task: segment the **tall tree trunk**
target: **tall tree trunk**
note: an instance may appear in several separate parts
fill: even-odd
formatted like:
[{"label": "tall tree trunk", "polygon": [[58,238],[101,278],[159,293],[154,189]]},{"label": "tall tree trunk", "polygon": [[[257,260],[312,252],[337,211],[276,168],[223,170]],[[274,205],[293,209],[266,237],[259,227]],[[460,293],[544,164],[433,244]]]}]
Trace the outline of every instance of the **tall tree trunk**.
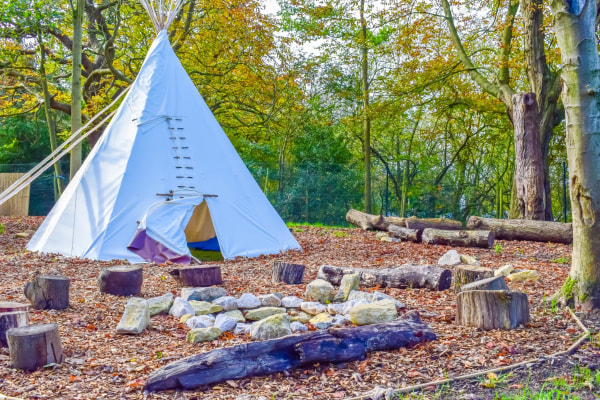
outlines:
[{"label": "tall tree trunk", "polygon": [[371,156],[370,139],[370,131],[371,125],[369,107],[369,92],[368,69],[368,54],[367,31],[366,21],[364,13],[365,9],[365,0],[361,0],[360,7],[361,36],[362,72],[363,96],[363,117],[364,165],[365,169],[364,184],[364,200],[366,213],[371,213],[371,169],[370,160]]},{"label": "tall tree trunk", "polygon": [[[82,127],[81,107],[82,97],[81,72],[82,36],[82,28],[85,4],[85,0],[77,0],[76,7],[73,11],[73,36],[72,59],[71,117],[71,135]],[[82,148],[80,143],[71,150],[70,163],[70,179],[72,180],[74,176],[81,166],[82,160]]]},{"label": "tall tree trunk", "polygon": [[562,100],[566,114],[567,146],[573,226],[573,245],[571,269],[567,280],[557,295],[564,302],[580,305],[585,309],[600,308],[600,247],[598,243],[600,236],[600,164],[597,159],[600,152],[600,59],[596,34],[596,20],[597,16],[596,1],[586,0],[553,0],[551,4],[554,18],[554,29],[561,52],[562,70]]},{"label": "tall tree trunk", "polygon": [[[45,47],[43,43],[41,33],[38,32],[38,40],[40,48],[40,66],[39,70],[40,80],[43,92],[45,115],[47,123],[51,150],[53,153],[57,146],[56,123],[51,110],[51,98],[48,87],[45,68],[45,59],[46,61]],[[54,170],[55,178],[53,179],[55,200],[62,194],[64,187],[64,183],[62,169],[59,161],[54,163]]]}]

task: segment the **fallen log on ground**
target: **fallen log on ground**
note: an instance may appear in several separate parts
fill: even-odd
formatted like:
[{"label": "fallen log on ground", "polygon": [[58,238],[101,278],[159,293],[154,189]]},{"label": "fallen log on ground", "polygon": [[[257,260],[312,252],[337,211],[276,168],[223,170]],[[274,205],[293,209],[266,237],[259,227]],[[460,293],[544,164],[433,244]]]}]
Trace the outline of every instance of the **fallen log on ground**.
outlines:
[{"label": "fallen log on ground", "polygon": [[416,229],[421,230],[429,228],[445,230],[462,230],[462,222],[448,219],[440,218],[423,218],[412,217],[404,219],[405,227],[411,229]]},{"label": "fallen log on ground", "polygon": [[436,336],[428,325],[421,321],[417,312],[411,312],[392,322],[348,328],[331,328],[325,331],[317,331],[304,334],[297,334],[271,340],[249,343],[218,349],[181,359],[151,373],[146,382],[145,390],[154,391],[177,389],[193,389],[200,386],[229,380],[268,374],[317,363],[337,363],[363,359],[368,352],[396,349],[402,347],[407,347],[424,341],[435,340]]},{"label": "fallen log on ground", "polygon": [[429,228],[423,230],[422,239],[423,243],[430,244],[435,244],[455,246],[466,247],[473,247],[488,248],[493,246],[495,237],[493,232],[489,231],[476,230],[472,231],[454,230],[444,230]]},{"label": "fallen log on ground", "polygon": [[438,291],[445,290],[451,287],[451,271],[437,266],[429,265],[415,265],[405,264],[398,267],[386,269],[368,269],[341,267],[326,265],[322,265],[318,270],[317,278],[326,280],[335,285],[339,285],[344,274],[358,274],[360,279],[360,285],[364,287],[374,287],[378,286],[382,287],[401,288],[426,288]]},{"label": "fallen log on ground", "polygon": [[402,227],[395,225],[389,225],[387,229],[390,236],[397,239],[406,241],[419,242],[421,241],[421,235],[422,231],[415,229],[411,229]]},{"label": "fallen log on ground", "polygon": [[467,222],[467,229],[472,230],[488,230],[493,231],[496,239],[509,240],[519,240],[548,242],[563,243],[568,244],[572,243],[572,224],[566,223],[547,221],[512,219],[505,220],[501,219],[484,218],[475,216],[471,216]]},{"label": "fallen log on ground", "polygon": [[368,214],[351,208],[347,213],[346,218],[347,222],[364,230],[373,230],[386,231],[390,225],[405,227],[405,218],[395,217],[386,217],[379,215]]}]

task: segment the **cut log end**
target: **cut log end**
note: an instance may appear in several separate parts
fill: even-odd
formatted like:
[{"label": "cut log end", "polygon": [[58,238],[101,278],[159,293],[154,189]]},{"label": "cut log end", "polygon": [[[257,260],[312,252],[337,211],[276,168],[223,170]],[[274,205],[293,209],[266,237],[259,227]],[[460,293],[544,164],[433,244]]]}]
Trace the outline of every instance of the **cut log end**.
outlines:
[{"label": "cut log end", "polygon": [[45,324],[43,325],[34,325],[23,327],[13,328],[7,331],[7,337],[11,361],[15,368],[32,371],[46,364],[57,363],[62,363],[63,359],[63,353],[57,324]]},{"label": "cut log end", "polygon": [[458,325],[477,327],[485,330],[500,329],[508,330],[514,329],[521,324],[524,324],[530,321],[527,296],[525,293],[506,290],[473,290],[459,293],[457,297],[457,314],[456,321]]},{"label": "cut log end", "polygon": [[39,275],[34,278],[32,282],[27,283],[23,292],[35,309],[53,309],[60,310],[69,307],[69,297],[70,279],[64,276]]},{"label": "cut log end", "polygon": [[188,266],[168,271],[178,283],[185,287],[204,287],[223,284],[220,265],[201,265],[199,266]]},{"label": "cut log end", "polygon": [[140,294],[143,281],[143,267],[140,265],[124,265],[122,266],[115,266],[106,268],[101,271],[98,281],[100,292],[114,295],[127,296]]},{"label": "cut log end", "polygon": [[276,261],[273,266],[272,273],[272,283],[278,283],[283,282],[287,284],[302,284],[305,268],[305,266],[300,264],[286,263],[287,262]]}]

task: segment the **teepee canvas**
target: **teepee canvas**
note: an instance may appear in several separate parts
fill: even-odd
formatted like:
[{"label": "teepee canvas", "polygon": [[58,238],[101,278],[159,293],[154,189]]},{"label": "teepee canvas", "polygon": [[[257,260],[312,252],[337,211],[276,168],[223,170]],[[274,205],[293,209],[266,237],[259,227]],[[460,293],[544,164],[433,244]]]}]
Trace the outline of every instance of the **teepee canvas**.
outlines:
[{"label": "teepee canvas", "polygon": [[126,259],[132,262],[154,261],[161,262],[168,260],[185,263],[190,261],[189,243],[217,246],[226,259],[242,256],[250,257],[301,248],[298,243],[260,189],[173,52],[165,28],[168,24],[161,26],[135,81],[105,132],[76,175],[27,246],[29,250],[100,260]]}]

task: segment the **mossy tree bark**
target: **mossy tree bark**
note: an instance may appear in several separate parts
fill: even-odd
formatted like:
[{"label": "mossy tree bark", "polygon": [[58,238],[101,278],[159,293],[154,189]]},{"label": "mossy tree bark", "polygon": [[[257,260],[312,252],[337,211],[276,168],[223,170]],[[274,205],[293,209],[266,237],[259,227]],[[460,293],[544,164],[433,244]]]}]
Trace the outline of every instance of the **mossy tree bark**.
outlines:
[{"label": "mossy tree bark", "polygon": [[[76,9],[73,9],[73,36],[72,59],[71,118],[71,135],[81,128],[82,124],[81,108],[82,98],[81,71],[82,49],[82,29],[85,5],[85,0],[76,0]],[[82,148],[80,144],[72,148],[70,159],[70,179],[72,180],[74,176],[81,166],[82,160]]]},{"label": "mossy tree bark", "polygon": [[600,236],[600,164],[597,159],[600,152],[600,59],[596,34],[597,5],[595,1],[587,0],[553,0],[551,4],[554,18],[554,29],[561,52],[562,70],[562,101],[565,107],[567,135],[566,139],[568,159],[573,226],[573,243],[572,264],[569,276],[562,289],[555,297],[563,303],[580,305],[585,309],[600,308],[600,247],[598,243]]}]

